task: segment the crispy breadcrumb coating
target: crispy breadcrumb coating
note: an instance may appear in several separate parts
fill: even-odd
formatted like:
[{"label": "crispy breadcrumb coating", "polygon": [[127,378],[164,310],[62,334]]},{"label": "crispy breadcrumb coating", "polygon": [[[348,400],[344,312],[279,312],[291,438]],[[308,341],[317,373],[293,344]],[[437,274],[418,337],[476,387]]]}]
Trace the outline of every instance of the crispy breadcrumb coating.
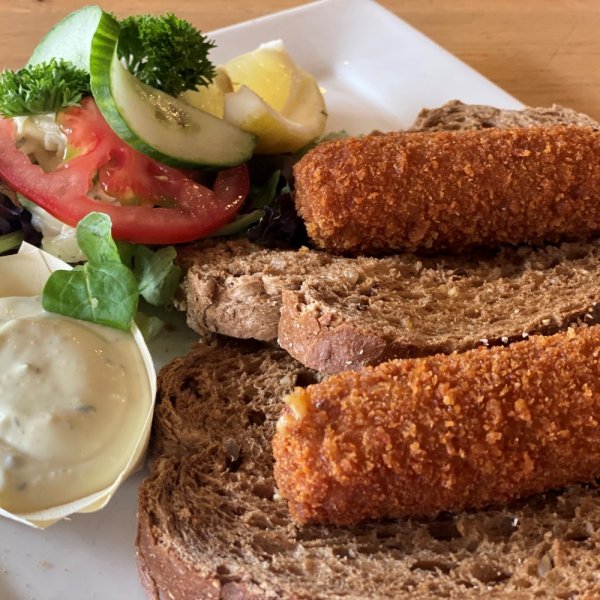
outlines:
[{"label": "crispy breadcrumb coating", "polygon": [[393,250],[441,249],[460,250],[471,246],[526,243],[581,238],[600,231],[600,133],[585,127],[567,126],[542,127],[423,133],[395,133],[343,139],[320,145],[306,155],[295,167],[296,207],[306,223],[309,234],[318,247],[334,252],[377,253]]},{"label": "crispy breadcrumb coating", "polygon": [[537,336],[509,347],[481,348],[460,354],[393,361],[358,372],[345,372],[289,395],[273,441],[276,480],[282,495],[288,500],[291,514],[297,522],[345,525],[384,517],[429,517],[445,511],[485,507],[571,483],[590,481],[600,476],[600,326],[575,329],[549,337]]}]

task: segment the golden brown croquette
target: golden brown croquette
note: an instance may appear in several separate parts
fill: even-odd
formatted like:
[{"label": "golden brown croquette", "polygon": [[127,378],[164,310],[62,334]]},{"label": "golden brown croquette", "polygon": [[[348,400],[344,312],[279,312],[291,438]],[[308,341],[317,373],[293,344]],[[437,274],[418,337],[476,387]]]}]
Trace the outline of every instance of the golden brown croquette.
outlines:
[{"label": "golden brown croquette", "polygon": [[338,253],[381,253],[394,250],[438,249],[459,250],[474,246],[541,242],[584,237],[600,231],[600,132],[577,126],[546,126],[542,127],[423,133],[395,133],[343,139],[320,145],[306,155],[295,167],[296,207],[306,223],[309,235],[319,248]]},{"label": "golden brown croquette", "polygon": [[294,391],[288,398],[273,441],[276,480],[281,493],[288,501],[291,514],[297,522],[344,525],[371,519],[402,517],[429,517],[440,513],[497,504],[571,483],[590,481],[600,476],[600,326],[575,329],[548,337],[536,336],[508,347],[482,348],[459,354],[393,361],[360,371],[337,374],[318,384]]}]

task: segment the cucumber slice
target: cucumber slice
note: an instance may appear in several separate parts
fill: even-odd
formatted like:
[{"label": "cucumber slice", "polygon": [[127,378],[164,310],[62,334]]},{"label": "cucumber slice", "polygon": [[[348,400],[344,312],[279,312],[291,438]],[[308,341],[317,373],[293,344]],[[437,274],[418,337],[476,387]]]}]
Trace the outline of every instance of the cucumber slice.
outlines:
[{"label": "cucumber slice", "polygon": [[103,115],[113,130],[129,145],[163,163],[179,167],[223,168],[243,163],[252,156],[256,140],[254,136],[225,121],[193,107],[161,91],[140,82],[124,68],[117,57],[117,49],[120,27],[116,20],[97,6],[88,6],[69,15],[55,26],[43,39],[34,52],[28,64],[36,64],[53,58],[64,58],[90,73],[92,93]]},{"label": "cucumber slice", "polygon": [[70,14],[54,26],[44,37],[34,50],[32,55],[27,65],[33,65],[48,61],[53,58],[61,58],[69,61],[89,73],[91,44],[94,35],[98,29],[102,20],[110,17],[99,6],[87,6]]},{"label": "cucumber slice", "polygon": [[251,158],[255,145],[255,137],[243,131],[234,125],[189,105],[178,99],[141,82],[127,71],[118,59],[116,49],[119,33],[119,24],[114,21],[103,23],[92,40],[90,68],[92,92],[100,110],[117,135],[134,148],[166,164],[181,167],[196,167],[221,168],[240,164]]}]

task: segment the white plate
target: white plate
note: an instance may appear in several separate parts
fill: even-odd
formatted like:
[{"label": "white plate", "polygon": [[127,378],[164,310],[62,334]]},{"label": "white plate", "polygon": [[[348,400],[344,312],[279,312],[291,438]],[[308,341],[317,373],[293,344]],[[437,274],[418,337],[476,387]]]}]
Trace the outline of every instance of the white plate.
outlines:
[{"label": "white plate", "polygon": [[[483,103],[505,108],[520,108],[519,102],[392,14],[370,0],[324,0],[218,31],[211,34],[219,46],[212,56],[217,64],[272,39],[281,38],[296,61],[316,76],[325,93],[329,114],[328,130],[345,129],[352,133],[401,128],[410,125],[421,108],[438,106],[451,99],[460,99],[469,103]],[[144,595],[135,568],[136,490],[143,475],[139,474],[122,487],[106,509],[91,515],[79,515],[42,532],[8,521],[0,521],[0,600],[81,600],[95,598],[102,600],[144,600]],[[159,367],[168,357],[185,353],[194,337],[179,320],[177,327],[153,347]]]}]

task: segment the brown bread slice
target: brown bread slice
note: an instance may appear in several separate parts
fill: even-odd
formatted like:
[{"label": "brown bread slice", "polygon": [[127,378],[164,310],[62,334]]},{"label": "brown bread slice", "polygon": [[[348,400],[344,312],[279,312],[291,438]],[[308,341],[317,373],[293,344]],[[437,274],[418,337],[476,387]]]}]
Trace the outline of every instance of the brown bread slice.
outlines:
[{"label": "brown bread slice", "polygon": [[281,293],[283,289],[298,289],[307,273],[319,273],[328,267],[335,259],[330,255],[305,249],[297,251],[266,250],[246,240],[227,240],[213,244],[205,244],[179,251],[179,263],[188,268],[184,283],[187,311],[187,324],[201,335],[216,333],[237,338],[276,342],[281,305]]},{"label": "brown bread slice", "polygon": [[186,278],[188,313],[188,323],[201,334],[215,332],[235,337],[275,341],[279,329],[279,343],[296,358],[311,368],[327,373],[356,368],[396,357],[419,356],[439,352],[461,351],[478,345],[508,342],[533,332],[552,333],[577,320],[593,323],[598,319],[600,296],[600,241],[573,243],[539,249],[522,248],[465,257],[420,258],[407,254],[383,258],[346,258],[306,249],[298,251],[266,250],[244,241],[231,241],[190,251],[195,261]]},{"label": "brown bread slice", "polygon": [[412,357],[466,350],[481,345],[507,344],[533,333],[552,334],[578,320],[590,324],[597,322],[600,314],[600,239],[586,243],[572,243],[538,249],[527,248],[505,249],[492,257],[451,258],[419,261],[396,257],[348,259],[335,263],[345,268],[331,269],[324,275],[306,277],[299,290],[284,290],[279,331],[279,344],[307,366],[328,374],[380,363],[393,358]]},{"label": "brown bread slice", "polygon": [[595,130],[600,130],[599,123],[585,114],[576,112],[572,109],[556,105],[549,107],[527,107],[521,110],[511,110],[482,105],[468,105],[457,100],[453,100],[438,108],[422,109],[409,131],[441,131],[474,130],[486,128],[532,127],[542,125],[571,125],[589,127]]},{"label": "brown bread slice", "polygon": [[574,486],[562,491],[536,496],[504,508],[442,516],[432,521],[390,521],[347,528],[294,526],[274,486],[270,441],[280,409],[280,397],[296,383],[308,383],[312,376],[278,350],[226,343],[216,347],[199,346],[187,357],[176,359],[161,371],[151,477],[141,486],[139,501],[138,564],[148,598],[178,600],[210,598],[355,599],[413,598],[417,600],[470,599],[598,598],[600,588],[597,573],[600,548],[600,495],[595,487]]}]

